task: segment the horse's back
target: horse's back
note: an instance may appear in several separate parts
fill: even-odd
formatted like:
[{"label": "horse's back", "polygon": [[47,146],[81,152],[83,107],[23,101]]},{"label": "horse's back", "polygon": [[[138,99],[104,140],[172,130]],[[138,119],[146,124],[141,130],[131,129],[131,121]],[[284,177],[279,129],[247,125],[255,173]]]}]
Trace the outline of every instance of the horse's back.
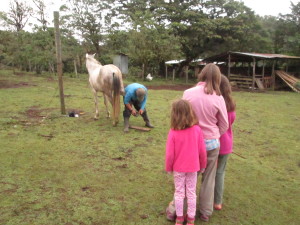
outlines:
[{"label": "horse's back", "polygon": [[121,79],[122,77],[122,75],[120,69],[116,66],[112,64],[110,64],[102,66],[101,71],[101,75],[106,76],[110,76],[114,73],[115,75],[120,76]]}]

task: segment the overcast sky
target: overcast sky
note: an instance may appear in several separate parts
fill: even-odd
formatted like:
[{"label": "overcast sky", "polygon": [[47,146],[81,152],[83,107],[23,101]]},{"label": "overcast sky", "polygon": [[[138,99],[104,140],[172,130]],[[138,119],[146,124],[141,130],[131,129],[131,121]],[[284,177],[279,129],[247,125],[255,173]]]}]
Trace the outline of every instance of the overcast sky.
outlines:
[{"label": "overcast sky", "polygon": [[[291,12],[290,7],[290,3],[291,1],[295,4],[299,2],[300,0],[237,0],[243,2],[244,2],[244,4],[250,8],[257,14],[261,16],[270,15],[274,16],[278,16],[279,13],[284,14],[286,14]],[[45,4],[46,2],[47,15],[50,19],[49,18],[50,22],[52,20],[53,16],[53,11],[58,11],[59,7],[62,3],[62,1],[60,0],[44,0]],[[9,4],[10,0],[1,0],[1,6],[0,10],[3,11],[8,11],[9,7]],[[24,0],[28,4],[32,5],[32,0]],[[53,26],[52,21],[50,25],[51,26]]]}]

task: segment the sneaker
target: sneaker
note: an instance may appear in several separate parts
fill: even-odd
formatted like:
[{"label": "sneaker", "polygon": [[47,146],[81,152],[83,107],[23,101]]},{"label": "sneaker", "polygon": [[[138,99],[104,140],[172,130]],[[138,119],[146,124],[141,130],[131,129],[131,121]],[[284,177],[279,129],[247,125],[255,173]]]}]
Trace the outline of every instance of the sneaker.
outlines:
[{"label": "sneaker", "polygon": [[187,215],[186,219],[187,217],[187,224],[185,225],[194,225],[195,218],[189,218]]},{"label": "sneaker", "polygon": [[221,210],[222,208],[222,204],[214,204],[214,209],[217,210]]},{"label": "sneaker", "polygon": [[175,225],[183,225],[184,221],[184,217],[182,216],[180,217],[178,217],[177,216]]},{"label": "sneaker", "polygon": [[200,218],[201,220],[205,222],[208,222],[209,220],[209,216],[202,214],[201,213]]}]

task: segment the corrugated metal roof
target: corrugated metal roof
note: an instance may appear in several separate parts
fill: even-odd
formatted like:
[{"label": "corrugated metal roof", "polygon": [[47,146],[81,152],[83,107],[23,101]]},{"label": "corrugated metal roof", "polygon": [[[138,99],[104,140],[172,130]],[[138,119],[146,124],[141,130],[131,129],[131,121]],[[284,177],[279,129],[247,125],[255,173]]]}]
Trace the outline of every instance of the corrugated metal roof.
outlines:
[{"label": "corrugated metal roof", "polygon": [[174,64],[178,64],[186,60],[171,60],[164,63],[167,64],[171,64],[169,65]]},{"label": "corrugated metal roof", "polygon": [[213,56],[203,59],[203,61],[210,62],[216,62],[214,61],[221,62],[227,62],[229,58],[229,54],[230,56],[230,61],[235,62],[249,62],[253,61],[253,58],[264,59],[300,59],[300,57],[296,56],[291,56],[280,54],[259,53],[237,52],[228,52],[226,53],[221,53],[223,54]]},{"label": "corrugated metal roof", "polygon": [[300,57],[295,56],[291,56],[280,54],[276,54],[260,53],[253,53],[237,52],[232,52],[230,53],[237,54],[247,55],[250,56],[255,57],[270,58],[285,58],[300,59]]},{"label": "corrugated metal roof", "polygon": [[[185,59],[180,59],[182,60],[171,60],[164,63],[170,65],[174,64],[178,64],[185,61]],[[199,62],[203,60],[204,59],[196,59],[191,62]]]}]

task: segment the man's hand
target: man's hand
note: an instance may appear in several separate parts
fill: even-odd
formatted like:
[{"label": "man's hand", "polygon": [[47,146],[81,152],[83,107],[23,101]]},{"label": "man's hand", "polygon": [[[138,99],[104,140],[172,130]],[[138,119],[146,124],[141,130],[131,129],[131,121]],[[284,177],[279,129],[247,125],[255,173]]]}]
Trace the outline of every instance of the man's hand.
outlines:
[{"label": "man's hand", "polygon": [[132,109],[131,114],[134,116],[138,115],[137,114],[136,110],[134,109]]},{"label": "man's hand", "polygon": [[139,113],[141,116],[144,112],[144,110],[142,109],[141,110],[140,108]]}]

